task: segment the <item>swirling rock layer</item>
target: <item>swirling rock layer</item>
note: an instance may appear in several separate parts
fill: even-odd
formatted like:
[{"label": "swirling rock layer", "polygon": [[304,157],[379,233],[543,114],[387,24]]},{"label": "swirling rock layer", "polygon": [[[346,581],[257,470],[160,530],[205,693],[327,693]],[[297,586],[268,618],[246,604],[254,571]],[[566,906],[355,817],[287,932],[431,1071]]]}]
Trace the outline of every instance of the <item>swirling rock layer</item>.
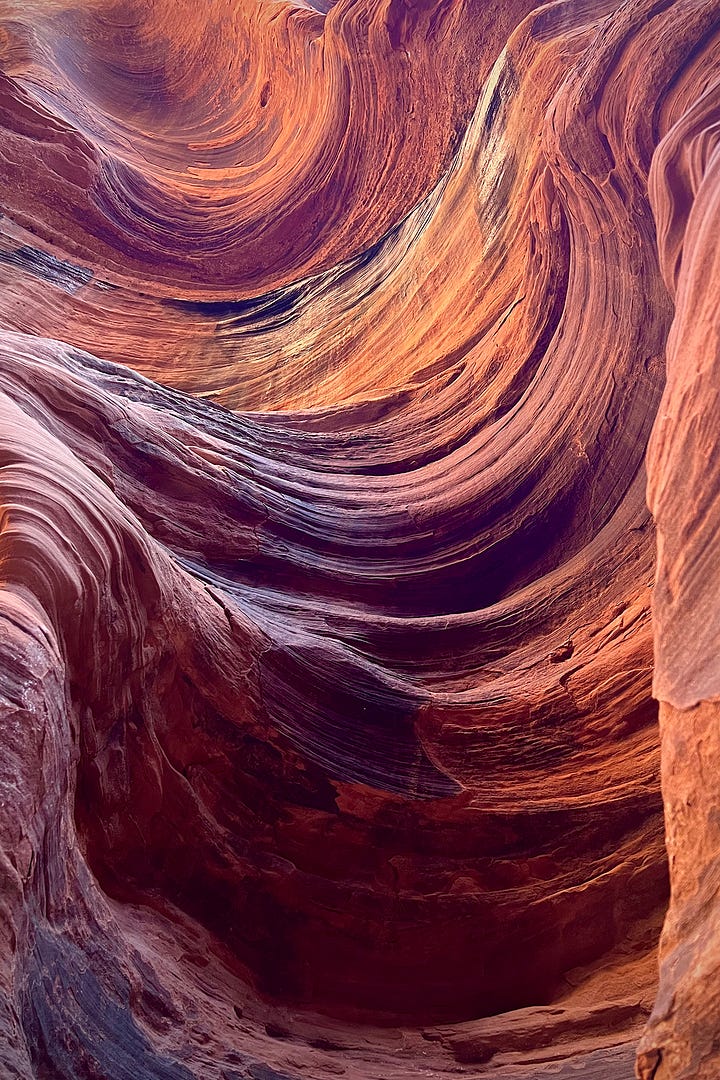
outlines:
[{"label": "swirling rock layer", "polygon": [[659,925],[668,899],[655,705],[650,601],[657,537],[645,502],[646,448],[658,531],[655,692],[662,702],[663,768],[673,898],[663,937],[660,993],[640,1046],[639,1071],[646,1077],[714,1077],[714,781],[701,773],[706,753],[715,754],[716,662],[713,440],[720,8],[707,0],[7,0],[0,6],[0,1068],[4,1077],[193,1080],[497,1076],[498,1080],[572,1076],[617,1080],[632,1073],[636,1042],[653,1004]]}]

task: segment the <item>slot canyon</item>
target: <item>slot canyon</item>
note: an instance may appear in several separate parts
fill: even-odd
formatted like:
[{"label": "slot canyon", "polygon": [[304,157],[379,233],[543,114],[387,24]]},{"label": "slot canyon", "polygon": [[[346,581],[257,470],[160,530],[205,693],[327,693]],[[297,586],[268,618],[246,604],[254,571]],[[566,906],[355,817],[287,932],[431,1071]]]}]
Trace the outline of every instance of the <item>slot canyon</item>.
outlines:
[{"label": "slot canyon", "polygon": [[0,0],[0,1080],[719,1080],[720,1047],[720,0],[53,0]]}]

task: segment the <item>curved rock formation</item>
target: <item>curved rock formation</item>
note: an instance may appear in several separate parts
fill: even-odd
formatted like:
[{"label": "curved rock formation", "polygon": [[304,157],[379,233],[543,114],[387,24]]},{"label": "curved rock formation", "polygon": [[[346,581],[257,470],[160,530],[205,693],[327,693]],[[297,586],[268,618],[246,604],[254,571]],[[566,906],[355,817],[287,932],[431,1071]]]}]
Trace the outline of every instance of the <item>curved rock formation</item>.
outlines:
[{"label": "curved rock formation", "polygon": [[655,693],[660,701],[672,896],[659,992],[637,1069],[644,1078],[713,1077],[713,783],[701,763],[716,747],[712,459],[720,10],[716,0],[5,0],[0,8],[0,1072],[17,1080],[400,1080],[404,1076],[628,1078],[656,989],[656,945],[668,896],[650,615],[658,521]]}]

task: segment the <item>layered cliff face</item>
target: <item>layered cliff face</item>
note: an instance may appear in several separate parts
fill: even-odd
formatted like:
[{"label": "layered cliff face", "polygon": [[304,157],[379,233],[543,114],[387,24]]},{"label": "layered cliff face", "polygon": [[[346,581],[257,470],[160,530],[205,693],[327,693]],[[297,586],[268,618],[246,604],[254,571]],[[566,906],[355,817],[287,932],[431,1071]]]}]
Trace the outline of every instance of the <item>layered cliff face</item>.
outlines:
[{"label": "layered cliff face", "polygon": [[[0,1074],[61,1080],[400,1080],[404,1076],[645,1078],[716,1077],[717,763],[715,472],[719,210],[720,6],[702,0],[0,0]],[[660,988],[654,1010],[658,939],[668,897],[661,760],[672,899],[662,939]]]}]

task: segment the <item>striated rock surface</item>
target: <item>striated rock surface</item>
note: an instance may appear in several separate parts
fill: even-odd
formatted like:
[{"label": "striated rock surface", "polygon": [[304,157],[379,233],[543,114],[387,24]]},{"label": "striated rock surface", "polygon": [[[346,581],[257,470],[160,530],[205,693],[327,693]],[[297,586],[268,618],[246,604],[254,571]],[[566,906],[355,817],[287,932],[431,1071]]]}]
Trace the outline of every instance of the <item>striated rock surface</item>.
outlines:
[{"label": "striated rock surface", "polygon": [[658,525],[658,561],[654,608],[657,642],[654,690],[660,700],[663,786],[672,895],[661,941],[660,990],[638,1059],[642,1078],[710,1080],[720,1074],[718,979],[720,948],[718,883],[719,837],[718,833],[720,740],[720,670],[718,664],[718,617],[715,584],[718,578],[717,416],[720,368],[720,320],[715,299],[720,263],[717,240],[720,217],[720,70],[693,91],[683,85],[684,109],[656,152],[650,186],[658,227],[662,272],[675,301],[675,315],[667,345],[667,383],[649,451],[649,500]]},{"label": "striated rock surface", "polygon": [[21,1080],[389,1080],[427,1076],[625,1080],[656,993],[656,948],[668,895],[657,696],[672,902],[662,936],[660,991],[640,1045],[638,1074],[663,1080],[717,1075],[717,703],[715,486],[720,9],[717,0],[568,0],[541,6],[529,0],[306,0],[0,0],[0,1031],[0,1076]]}]

